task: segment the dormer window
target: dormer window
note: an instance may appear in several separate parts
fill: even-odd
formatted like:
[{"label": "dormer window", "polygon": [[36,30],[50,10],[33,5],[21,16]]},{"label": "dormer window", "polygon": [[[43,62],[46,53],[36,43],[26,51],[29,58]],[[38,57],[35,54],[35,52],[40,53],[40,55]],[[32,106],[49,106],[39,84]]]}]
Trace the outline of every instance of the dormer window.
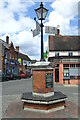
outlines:
[{"label": "dormer window", "polygon": [[73,53],[71,52],[69,52],[69,56],[73,56]]},{"label": "dormer window", "polygon": [[55,52],[55,56],[58,57],[59,56],[59,52]]}]

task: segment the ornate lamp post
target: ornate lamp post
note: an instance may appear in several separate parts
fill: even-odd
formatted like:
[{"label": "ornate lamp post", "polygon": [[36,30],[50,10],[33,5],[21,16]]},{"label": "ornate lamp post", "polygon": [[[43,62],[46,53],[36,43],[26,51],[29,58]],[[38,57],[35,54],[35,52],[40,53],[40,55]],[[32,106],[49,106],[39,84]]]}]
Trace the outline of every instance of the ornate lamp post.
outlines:
[{"label": "ornate lamp post", "polygon": [[41,1],[40,7],[36,9],[35,10],[36,13],[39,20],[41,20],[41,26],[40,24],[41,28],[41,61],[44,61],[44,57],[43,52],[44,52],[43,45],[43,30],[44,24],[43,26],[42,20],[45,20],[46,16],[48,12],[48,10],[47,9],[43,7],[43,3]]},{"label": "ornate lamp post", "polygon": [[[55,74],[55,65],[53,63],[47,62],[37,62],[33,64],[32,63],[30,67],[32,68],[33,80],[32,78],[33,82],[32,81],[33,85],[33,90],[34,91],[30,92],[23,93],[21,98],[23,103],[23,106],[24,110],[28,110],[29,108],[29,111],[35,110],[39,111],[46,112],[63,109],[65,104],[65,100],[67,97],[67,96],[59,92],[54,92],[54,84],[55,78],[53,77]],[[39,20],[41,20],[41,24],[40,25],[38,24],[39,25],[38,27],[36,23],[36,28],[33,32],[33,36],[36,36],[40,31],[40,26],[41,28],[41,61],[45,60],[44,59],[43,52],[43,25],[42,20],[44,20],[47,14],[48,10],[44,8],[42,2],[41,2],[40,6],[41,7],[35,10],[37,14]],[[35,18],[33,19],[37,22]]]}]

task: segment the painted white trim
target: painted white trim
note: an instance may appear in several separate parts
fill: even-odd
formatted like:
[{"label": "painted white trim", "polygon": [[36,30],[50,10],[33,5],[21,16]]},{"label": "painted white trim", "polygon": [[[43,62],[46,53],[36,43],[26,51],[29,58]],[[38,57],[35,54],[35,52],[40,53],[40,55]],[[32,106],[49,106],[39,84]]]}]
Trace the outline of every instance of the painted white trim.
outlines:
[{"label": "painted white trim", "polygon": [[40,112],[44,113],[53,112],[64,109],[64,106],[60,106],[62,107],[53,108],[48,110],[42,110],[31,108],[24,108],[24,110],[32,111],[36,112]]},{"label": "painted white trim", "polygon": [[50,62],[40,61],[42,62],[37,62],[33,64],[30,65],[32,66],[47,66],[51,63]]},{"label": "painted white trim", "polygon": [[51,67],[45,68],[47,67],[43,68],[41,68],[37,67],[39,68],[32,68],[32,70],[52,70],[55,69]]},{"label": "painted white trim", "polygon": [[38,104],[47,104],[45,105],[56,103],[61,102],[66,100],[68,98],[64,98],[66,99],[62,99],[53,101],[46,102],[38,101],[30,100],[26,100],[22,99],[22,102],[32,103],[35,104],[35,103]]},{"label": "painted white trim", "polygon": [[71,52],[73,53],[73,56],[79,56],[80,55],[80,51],[52,51],[53,52],[49,51],[48,56],[49,57],[55,57],[55,53],[58,52],[59,54],[59,56],[70,56],[68,54]]},{"label": "painted white trim", "polygon": [[43,93],[34,93],[33,91],[33,96],[40,96],[45,97],[49,97],[54,95],[54,92],[45,93],[41,94]]}]

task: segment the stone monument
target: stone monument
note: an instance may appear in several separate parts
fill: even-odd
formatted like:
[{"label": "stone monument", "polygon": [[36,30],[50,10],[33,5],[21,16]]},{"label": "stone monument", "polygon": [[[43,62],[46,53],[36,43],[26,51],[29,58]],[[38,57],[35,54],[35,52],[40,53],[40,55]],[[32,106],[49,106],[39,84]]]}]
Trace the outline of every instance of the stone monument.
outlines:
[{"label": "stone monument", "polygon": [[21,98],[23,103],[23,106],[24,110],[37,111],[48,112],[64,109],[65,101],[65,100],[67,97],[67,96],[60,92],[54,92],[54,75],[55,65],[51,64],[53,63],[47,62],[36,62],[36,63],[31,65],[32,69],[33,80],[32,85],[33,83],[33,90],[34,91],[30,92],[23,93]]},{"label": "stone monument", "polygon": [[55,77],[54,79],[55,70],[54,72],[55,68],[55,65],[49,62],[44,62],[43,47],[43,29],[44,25],[43,25],[42,21],[45,20],[48,10],[47,9],[43,7],[43,3],[41,1],[40,8],[35,9],[38,19],[41,20],[41,24],[39,24],[36,20],[36,18],[33,19],[36,21],[36,29],[34,30],[30,30],[33,31],[33,37],[39,34],[41,29],[41,61],[31,65],[30,67],[32,68],[32,77],[33,77],[32,79],[33,83],[32,81],[33,91],[31,92],[27,92],[22,94],[21,98],[23,103],[23,106],[24,110],[38,111],[47,112],[59,110],[64,108],[65,102],[65,98],[66,100],[67,96],[60,92],[54,92],[54,85]]}]

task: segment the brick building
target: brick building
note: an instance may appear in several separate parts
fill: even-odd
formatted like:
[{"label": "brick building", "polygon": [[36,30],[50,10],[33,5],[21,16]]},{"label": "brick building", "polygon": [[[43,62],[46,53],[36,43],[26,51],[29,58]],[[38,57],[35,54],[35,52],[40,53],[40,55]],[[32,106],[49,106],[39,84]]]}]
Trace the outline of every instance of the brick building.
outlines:
[{"label": "brick building", "polygon": [[4,40],[0,39],[0,62],[1,60],[0,65],[0,70],[4,73],[8,74],[10,71],[10,74],[14,74],[15,76],[18,75],[20,70],[23,71],[25,71],[27,66],[29,66],[30,63],[31,65],[31,59],[25,54],[19,52],[19,46],[15,46],[17,47],[15,49],[14,46],[12,42],[9,44],[9,38],[10,37],[6,36],[6,43]]},{"label": "brick building", "polygon": [[58,34],[54,36],[49,35],[51,36],[49,36],[48,47],[48,61],[54,62],[56,66],[55,69],[55,83],[64,84],[80,84],[80,36],[63,36],[59,34]]},{"label": "brick building", "polygon": [[6,36],[6,42],[1,39],[0,38],[0,42],[2,45],[1,53],[2,65],[2,72],[6,73],[7,75],[10,71],[10,73],[18,74],[18,53],[17,46],[15,50],[14,46],[12,42],[9,44],[9,38],[10,37]]}]

